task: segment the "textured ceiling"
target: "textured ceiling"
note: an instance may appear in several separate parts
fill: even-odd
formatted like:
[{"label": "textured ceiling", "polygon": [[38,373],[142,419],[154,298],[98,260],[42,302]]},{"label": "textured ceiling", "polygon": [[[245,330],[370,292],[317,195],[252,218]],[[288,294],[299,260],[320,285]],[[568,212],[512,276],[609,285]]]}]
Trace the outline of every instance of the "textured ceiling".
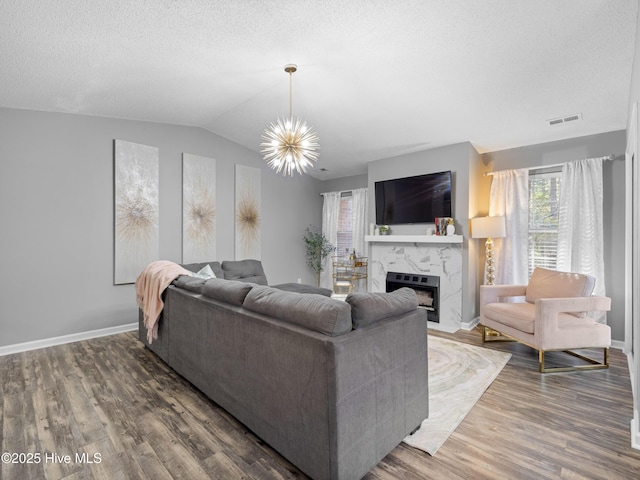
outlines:
[{"label": "textured ceiling", "polygon": [[[289,80],[283,65],[296,62],[300,70],[293,75],[293,113],[310,123],[320,136],[321,153],[314,176],[323,179],[363,173],[372,160],[467,141],[483,152],[626,128],[638,4],[636,0],[323,0],[314,1],[292,0],[93,0],[1,0],[0,5],[0,106],[143,120],[202,127],[258,152],[262,130],[273,120],[289,112]],[[582,120],[549,128],[546,119],[582,113]]]}]

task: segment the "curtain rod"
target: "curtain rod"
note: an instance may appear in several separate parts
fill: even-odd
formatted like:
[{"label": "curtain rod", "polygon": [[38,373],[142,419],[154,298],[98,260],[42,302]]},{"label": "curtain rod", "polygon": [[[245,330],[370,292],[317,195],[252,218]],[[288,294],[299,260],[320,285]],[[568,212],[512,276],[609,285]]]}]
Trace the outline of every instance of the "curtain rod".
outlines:
[{"label": "curtain rod", "polygon": [[354,190],[368,190],[368,187],[360,187],[362,188],[357,188],[344,190],[332,192],[324,192],[320,193],[321,197],[328,193],[338,193],[342,195],[340,196],[345,196],[353,195]]},{"label": "curtain rod", "polygon": [[[554,168],[563,166],[563,165],[568,162],[564,162],[562,163],[539,166],[526,168],[526,170],[537,170],[549,168]],[[603,158],[607,161],[611,161],[615,159],[617,157],[613,154],[611,154]],[[493,175],[498,172],[486,172],[485,171],[484,176],[493,176]]]},{"label": "curtain rod", "polygon": [[[345,194],[353,194],[353,190],[355,189],[347,189],[349,190],[336,191],[335,193],[339,193],[342,197]],[[322,196],[323,196],[328,193],[333,193],[335,192],[323,192],[319,194]]]}]

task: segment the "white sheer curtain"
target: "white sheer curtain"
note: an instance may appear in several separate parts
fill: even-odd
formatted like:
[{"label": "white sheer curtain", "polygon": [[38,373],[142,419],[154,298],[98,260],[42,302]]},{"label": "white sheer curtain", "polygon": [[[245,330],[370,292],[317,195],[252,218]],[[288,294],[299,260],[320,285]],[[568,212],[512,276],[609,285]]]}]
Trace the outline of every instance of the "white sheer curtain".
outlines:
[{"label": "white sheer curtain", "polygon": [[[367,250],[364,238],[367,232],[368,200],[366,188],[351,190],[351,217],[352,233],[351,242],[358,255],[366,255]],[[341,204],[341,200],[343,192],[328,192],[322,194],[324,198],[323,208],[322,231],[327,239],[332,245],[337,246],[338,242],[338,232]],[[321,274],[320,285],[325,288],[333,289],[331,256],[344,252],[337,252],[329,256],[325,259],[324,268]]]},{"label": "white sheer curtain", "polygon": [[352,190],[353,233],[352,240],[353,248],[355,248],[358,255],[367,256],[367,246],[364,240],[364,238],[367,233],[368,205],[367,192],[366,188]]},{"label": "white sheer curtain", "polygon": [[528,240],[529,194],[528,182],[529,172],[526,168],[516,170],[505,170],[494,173],[490,193],[490,201],[489,216],[504,216],[506,224],[506,238],[494,239],[494,257],[496,261],[496,284],[528,284]]},{"label": "white sheer curtain", "polygon": [[[341,193],[339,192],[328,192],[322,194],[324,198],[323,206],[322,225],[322,231],[326,238],[333,246],[337,246],[337,235]],[[333,289],[331,254],[324,260],[324,268],[321,273],[320,286],[326,288]]]},{"label": "white sheer curtain", "polygon": [[[603,183],[602,164],[605,157],[568,162],[563,165],[559,203],[559,212],[557,270],[587,274],[595,277],[596,281],[594,295],[605,295],[603,243]],[[604,315],[598,321],[606,321]]]}]

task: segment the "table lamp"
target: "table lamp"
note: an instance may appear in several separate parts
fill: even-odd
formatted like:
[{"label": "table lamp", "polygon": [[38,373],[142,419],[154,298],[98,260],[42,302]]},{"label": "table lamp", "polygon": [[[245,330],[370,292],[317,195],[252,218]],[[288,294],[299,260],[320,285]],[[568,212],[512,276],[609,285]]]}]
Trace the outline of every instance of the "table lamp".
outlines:
[{"label": "table lamp", "polygon": [[505,217],[501,216],[488,216],[486,217],[479,217],[471,219],[471,224],[472,238],[486,238],[485,247],[485,256],[487,279],[487,285],[494,285],[495,279],[494,253],[493,246],[493,242],[492,238],[500,238],[506,236],[506,230]]}]

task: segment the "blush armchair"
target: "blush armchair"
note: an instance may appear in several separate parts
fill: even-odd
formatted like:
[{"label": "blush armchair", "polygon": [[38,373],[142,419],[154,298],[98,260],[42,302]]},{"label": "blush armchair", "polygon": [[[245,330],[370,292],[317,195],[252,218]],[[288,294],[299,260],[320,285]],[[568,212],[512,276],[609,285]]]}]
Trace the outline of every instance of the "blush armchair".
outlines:
[{"label": "blush armchair", "polygon": [[[595,284],[595,279],[588,275],[555,271],[541,268],[535,268],[528,285],[481,285],[480,290],[480,321],[483,342],[499,340],[515,340],[539,351],[539,369],[541,373],[590,369],[609,368],[609,348],[611,344],[611,331],[608,325],[598,323],[586,313],[591,312],[605,312],[610,310],[611,300],[607,297],[591,295]],[[545,351],[563,351],[585,360],[586,364],[557,367],[546,367],[545,362]],[[603,348],[603,360],[601,361],[574,351],[588,348]]]}]

